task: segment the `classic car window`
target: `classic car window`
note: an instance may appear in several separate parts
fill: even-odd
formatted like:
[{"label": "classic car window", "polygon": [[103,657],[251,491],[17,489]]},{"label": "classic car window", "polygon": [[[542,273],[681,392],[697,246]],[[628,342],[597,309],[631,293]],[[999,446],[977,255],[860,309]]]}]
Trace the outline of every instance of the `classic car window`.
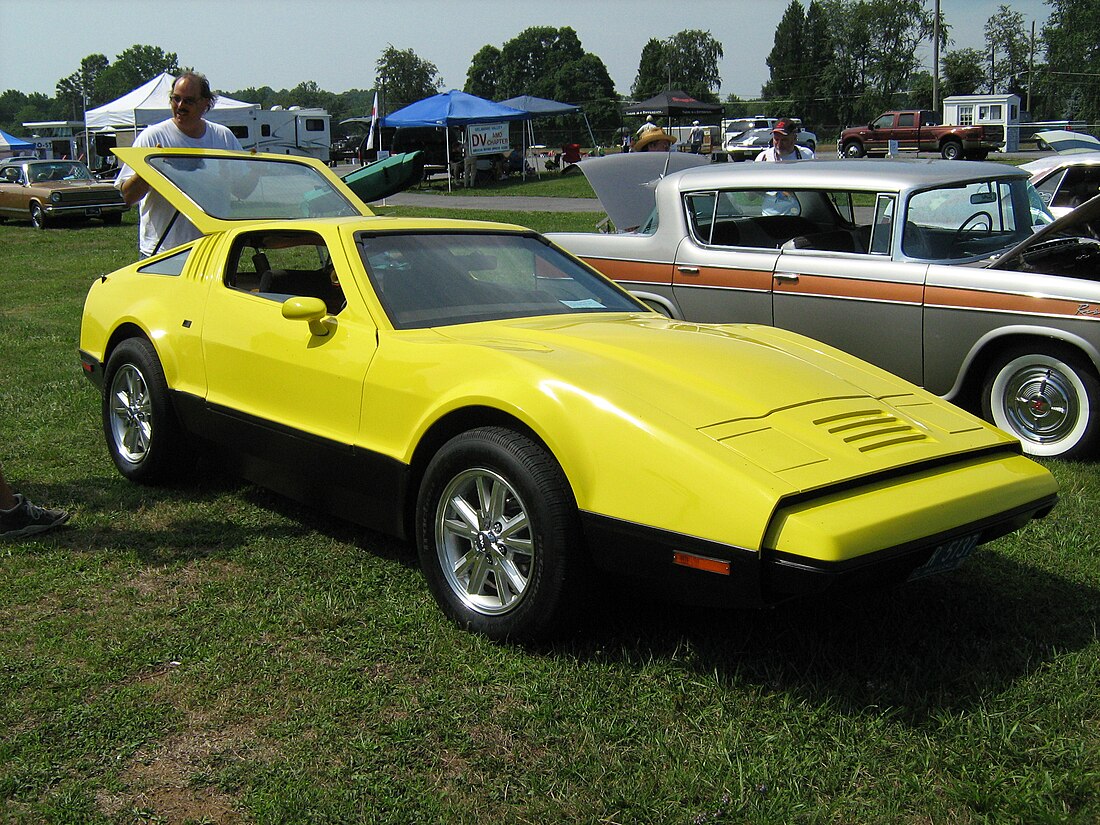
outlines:
[{"label": "classic car window", "polygon": [[309,217],[344,217],[361,215],[359,211],[320,171],[301,163],[277,161],[246,156],[228,158],[165,156],[149,156],[148,164],[164,175],[210,216],[226,220],[285,219]]},{"label": "classic car window", "polygon": [[332,262],[331,255],[322,237],[316,233],[280,230],[245,233],[238,237],[228,259],[224,282],[228,288],[256,294],[261,297],[281,303],[292,296],[321,298],[331,314],[338,314],[346,305],[345,295]]},{"label": "classic car window", "polygon": [[0,170],[0,182],[9,183],[19,183],[21,179],[21,171],[18,167],[10,166]]},{"label": "classic car window", "polygon": [[876,199],[874,219],[871,226],[871,235],[869,248],[870,254],[890,254],[890,245],[896,206],[896,196],[879,194]]},{"label": "classic car window", "polygon": [[193,247],[189,246],[181,251],[143,266],[138,269],[141,273],[178,276],[182,273]]},{"label": "classic car window", "polygon": [[1048,207],[1052,205],[1052,201],[1061,181],[1065,175],[1065,170],[1059,170],[1047,177],[1036,186],[1041,202]]},{"label": "classic car window", "polygon": [[908,201],[901,249],[907,256],[927,260],[961,260],[982,258],[1009,248],[1030,236],[1035,224],[1049,222],[1050,218],[1037,203],[1033,186],[1025,179],[978,181],[917,192]]},{"label": "classic car window", "polygon": [[399,329],[435,327],[482,321],[574,313],[646,311],[644,306],[600,277],[537,238],[529,235],[476,233],[419,233],[361,234],[357,237],[360,253],[369,278],[393,325]]},{"label": "classic car window", "polygon": [[92,177],[84,163],[69,161],[49,161],[32,163],[28,165],[28,176],[31,183],[39,182],[83,180],[91,180]]},{"label": "classic car window", "polygon": [[1067,168],[1061,184],[1050,205],[1058,207],[1066,207],[1073,208],[1080,205],[1100,193],[1100,166],[1078,166]]}]

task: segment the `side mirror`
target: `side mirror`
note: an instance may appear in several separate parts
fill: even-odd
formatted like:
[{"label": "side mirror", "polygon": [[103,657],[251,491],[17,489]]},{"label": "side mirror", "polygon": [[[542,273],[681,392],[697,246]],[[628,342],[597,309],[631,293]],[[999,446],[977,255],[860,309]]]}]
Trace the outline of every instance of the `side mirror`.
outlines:
[{"label": "side mirror", "polygon": [[286,300],[282,305],[281,313],[284,318],[290,320],[307,322],[312,334],[321,337],[327,336],[334,321],[329,323],[324,320],[328,314],[327,308],[321,299],[313,297],[293,297]]}]

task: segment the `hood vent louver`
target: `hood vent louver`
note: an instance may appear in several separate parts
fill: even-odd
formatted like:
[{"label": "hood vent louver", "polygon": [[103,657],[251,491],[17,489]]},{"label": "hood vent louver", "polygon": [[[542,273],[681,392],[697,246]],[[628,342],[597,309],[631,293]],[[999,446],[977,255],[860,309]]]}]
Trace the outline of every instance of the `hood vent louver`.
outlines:
[{"label": "hood vent louver", "polygon": [[813,424],[862,452],[867,452],[904,443],[926,440],[928,435],[907,422],[880,409],[865,409],[852,411],[813,420]]}]

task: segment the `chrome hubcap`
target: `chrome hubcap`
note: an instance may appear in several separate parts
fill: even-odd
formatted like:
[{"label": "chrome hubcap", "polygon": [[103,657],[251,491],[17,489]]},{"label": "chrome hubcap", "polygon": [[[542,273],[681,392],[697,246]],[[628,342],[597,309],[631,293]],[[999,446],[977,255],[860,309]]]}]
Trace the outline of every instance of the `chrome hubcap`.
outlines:
[{"label": "chrome hubcap", "polygon": [[139,370],[131,364],[125,364],[116,373],[112,381],[110,399],[110,426],[114,443],[119,454],[131,463],[140,463],[148,453],[152,431],[151,416],[151,402],[147,386]]},{"label": "chrome hubcap", "polygon": [[1076,394],[1073,387],[1062,373],[1045,366],[1034,366],[1022,370],[1012,375],[1005,393],[1005,413],[1014,430],[1020,435],[1038,443],[1054,442],[1065,437],[1076,427],[1079,413],[1076,402]]},{"label": "chrome hubcap", "polygon": [[437,553],[446,581],[461,601],[472,610],[487,615],[501,615],[515,608],[527,592],[534,561],[534,544],[527,509],[514,488],[499,475],[489,469],[477,468],[462,472],[449,483],[440,499],[435,520],[435,534]]}]

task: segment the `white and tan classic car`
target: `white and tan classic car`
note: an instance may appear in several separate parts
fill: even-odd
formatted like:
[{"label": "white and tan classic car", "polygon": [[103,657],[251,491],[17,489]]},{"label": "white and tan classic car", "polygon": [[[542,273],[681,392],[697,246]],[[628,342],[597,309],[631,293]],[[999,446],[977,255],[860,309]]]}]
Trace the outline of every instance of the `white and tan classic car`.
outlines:
[{"label": "white and tan classic car", "polygon": [[779,164],[709,164],[661,176],[664,161],[624,155],[581,163],[616,227],[637,227],[617,234],[551,233],[548,237],[625,286],[651,306],[677,319],[711,322],[757,322],[796,331],[866,359],[963,406],[971,407],[1021,440],[1027,454],[1079,458],[1093,453],[1100,438],[1100,276],[1100,197],[1055,223],[1024,172],[997,162],[958,164],[940,160],[810,161]]}]

